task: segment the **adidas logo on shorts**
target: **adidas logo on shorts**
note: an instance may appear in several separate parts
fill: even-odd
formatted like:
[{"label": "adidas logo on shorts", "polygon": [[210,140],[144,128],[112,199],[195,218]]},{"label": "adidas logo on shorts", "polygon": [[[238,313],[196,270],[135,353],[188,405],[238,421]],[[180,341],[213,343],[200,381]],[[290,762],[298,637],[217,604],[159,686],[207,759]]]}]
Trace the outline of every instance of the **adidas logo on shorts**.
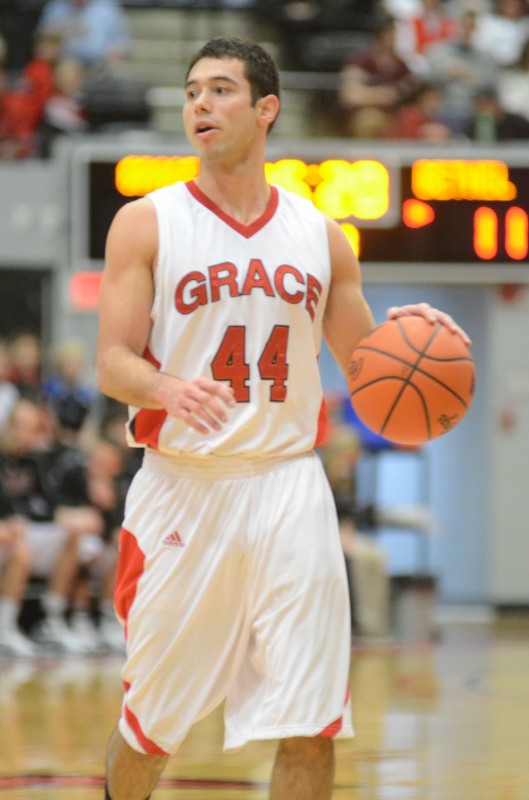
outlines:
[{"label": "adidas logo on shorts", "polygon": [[184,547],[184,543],[181,538],[178,532],[173,532],[166,537],[162,542],[165,546],[166,545],[173,547]]}]

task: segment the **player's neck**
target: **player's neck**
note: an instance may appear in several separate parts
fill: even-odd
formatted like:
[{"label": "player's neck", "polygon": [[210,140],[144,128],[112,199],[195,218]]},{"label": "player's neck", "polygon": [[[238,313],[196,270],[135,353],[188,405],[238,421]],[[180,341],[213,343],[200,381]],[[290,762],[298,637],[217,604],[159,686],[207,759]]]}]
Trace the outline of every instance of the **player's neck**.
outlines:
[{"label": "player's neck", "polygon": [[201,191],[225,213],[232,218],[244,225],[249,225],[265,212],[270,199],[270,187],[266,182],[262,168],[260,172],[253,176],[246,171],[228,173],[206,169],[202,169],[196,181]]}]

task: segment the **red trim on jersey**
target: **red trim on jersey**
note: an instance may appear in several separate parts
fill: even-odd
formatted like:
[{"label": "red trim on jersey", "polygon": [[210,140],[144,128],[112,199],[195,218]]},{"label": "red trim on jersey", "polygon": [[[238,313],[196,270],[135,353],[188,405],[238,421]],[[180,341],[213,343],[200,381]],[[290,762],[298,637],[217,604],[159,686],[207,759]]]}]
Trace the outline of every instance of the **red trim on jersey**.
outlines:
[{"label": "red trim on jersey", "polygon": [[[168,415],[166,409],[140,409],[135,415],[129,423],[129,429],[135,441],[139,444],[150,446],[154,449],[158,449],[158,444],[160,431]],[[161,366],[161,362],[156,359],[147,346],[143,354],[143,358],[159,370]]]},{"label": "red trim on jersey", "polygon": [[329,423],[326,400],[323,397],[320,409],[318,420],[316,437],[314,447],[317,448],[325,445],[329,437]]},{"label": "red trim on jersey", "polygon": [[154,409],[140,409],[136,414],[130,424],[129,427],[135,441],[139,444],[148,445],[154,449],[158,449],[160,431],[168,415],[165,409],[152,410]]},{"label": "red trim on jersey", "polygon": [[201,190],[197,185],[195,181],[191,180],[185,184],[188,189],[195,199],[215,214],[228,225],[247,239],[250,238],[264,227],[270,220],[276,212],[279,202],[279,194],[276,186],[270,186],[270,196],[267,208],[262,215],[249,225],[244,225],[239,222],[227,214],[206,195]]},{"label": "red trim on jersey", "polygon": [[143,358],[159,370],[161,367],[161,362],[159,362],[151,352],[147,346],[143,353]]},{"label": "red trim on jersey", "polygon": [[139,547],[136,537],[123,527],[120,534],[118,562],[114,593],[114,601],[116,613],[125,625],[126,633],[126,624],[130,610],[136,595],[138,581],[143,573],[144,567],[145,555]]},{"label": "red trim on jersey", "polygon": [[127,722],[133,731],[138,741],[146,753],[153,755],[159,755],[164,756],[169,754],[154,743],[153,741],[146,737],[142,730],[138,720],[125,702],[124,711]]}]

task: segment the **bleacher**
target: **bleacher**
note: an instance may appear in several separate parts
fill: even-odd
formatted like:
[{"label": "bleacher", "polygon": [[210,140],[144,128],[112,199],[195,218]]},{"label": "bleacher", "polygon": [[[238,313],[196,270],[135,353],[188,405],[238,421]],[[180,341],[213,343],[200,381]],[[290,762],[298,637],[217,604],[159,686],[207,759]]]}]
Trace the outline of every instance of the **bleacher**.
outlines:
[{"label": "bleacher", "polygon": [[222,7],[217,3],[205,3],[160,5],[154,8],[128,2],[124,5],[135,45],[132,57],[132,64],[135,75],[149,86],[148,101],[152,111],[152,127],[159,133],[182,133],[181,113],[183,93],[181,88],[188,59],[205,41],[214,36],[232,36],[258,41],[272,53],[280,66],[282,81],[282,109],[274,134],[281,137],[298,137],[325,136],[334,134],[332,109],[338,82],[338,70],[346,57],[366,44],[370,36],[373,15],[367,12],[335,12],[319,13],[310,18],[292,19],[279,12],[266,14],[261,7],[239,9]]}]

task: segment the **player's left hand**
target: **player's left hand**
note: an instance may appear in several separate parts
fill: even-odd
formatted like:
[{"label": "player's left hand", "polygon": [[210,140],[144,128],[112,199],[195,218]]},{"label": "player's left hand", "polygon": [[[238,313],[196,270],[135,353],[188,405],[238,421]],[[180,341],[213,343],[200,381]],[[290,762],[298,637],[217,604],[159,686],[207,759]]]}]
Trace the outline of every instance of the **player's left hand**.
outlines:
[{"label": "player's left hand", "polygon": [[467,333],[461,328],[449,314],[431,306],[427,303],[423,302],[422,303],[412,304],[396,307],[390,307],[387,311],[387,315],[388,319],[395,319],[399,317],[412,315],[421,316],[431,323],[439,322],[447,327],[453,333],[461,337],[461,338],[466,345],[472,345],[471,340]]}]

